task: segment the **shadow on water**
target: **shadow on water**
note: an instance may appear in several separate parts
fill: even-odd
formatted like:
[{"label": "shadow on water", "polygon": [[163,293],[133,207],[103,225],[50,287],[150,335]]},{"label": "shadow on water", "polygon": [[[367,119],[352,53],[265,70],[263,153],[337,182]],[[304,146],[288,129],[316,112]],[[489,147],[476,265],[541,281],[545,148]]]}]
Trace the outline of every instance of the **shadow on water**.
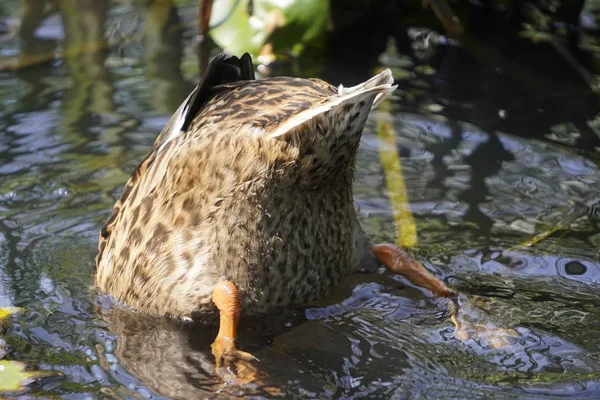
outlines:
[{"label": "shadow on water", "polygon": [[[394,131],[410,206],[418,228],[418,246],[412,251],[425,265],[461,292],[461,308],[453,324],[448,304],[430,299],[400,280],[352,276],[328,302],[244,322],[239,345],[257,356],[270,384],[293,397],[444,398],[599,398],[600,392],[599,286],[600,282],[600,229],[597,212],[581,213],[569,227],[531,247],[517,245],[550,228],[583,203],[593,204],[600,189],[598,100],[588,82],[559,51],[566,46],[581,67],[596,75],[590,53],[575,45],[583,40],[593,44],[596,38],[567,36],[565,43],[535,43],[521,35],[518,12],[499,18],[492,9],[459,5],[468,37],[460,47],[452,44],[429,10],[414,10],[409,3],[375,1],[365,10],[359,0],[343,4],[332,1],[334,30],[325,38],[328,51],[320,57],[285,58],[272,66],[272,74],[320,75],[335,84],[355,84],[383,66],[391,67],[399,87],[387,110],[374,111],[365,129],[357,165],[355,198],[362,224],[377,240],[394,241],[396,230],[379,154],[384,145],[377,133],[383,123]],[[31,384],[30,394],[66,398],[109,397],[222,398],[239,394],[234,388],[224,388],[215,379],[210,347],[216,331],[213,325],[175,321],[108,307],[91,289],[97,232],[130,172],[149,149],[158,132],[198,79],[194,2],[157,1],[124,2],[81,1],[75,9],[60,1],[10,1],[0,5],[1,32],[0,66],[18,60],[29,67],[0,72],[0,305],[25,308],[6,328],[7,359],[24,361],[36,369],[57,371],[63,374]],[[270,397],[265,388],[256,387],[253,395]]]}]

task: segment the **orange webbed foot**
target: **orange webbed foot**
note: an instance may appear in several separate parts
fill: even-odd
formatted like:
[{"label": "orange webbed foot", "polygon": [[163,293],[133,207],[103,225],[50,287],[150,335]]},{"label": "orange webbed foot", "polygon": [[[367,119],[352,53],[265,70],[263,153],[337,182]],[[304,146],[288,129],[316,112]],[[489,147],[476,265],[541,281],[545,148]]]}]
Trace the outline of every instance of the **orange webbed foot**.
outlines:
[{"label": "orange webbed foot", "polygon": [[438,296],[445,297],[455,297],[456,293],[450,289],[440,280],[434,276],[422,265],[411,257],[403,250],[398,246],[391,244],[379,244],[371,246],[372,251],[380,263],[382,263],[390,273],[402,275],[412,283],[418,286],[429,290]]},{"label": "orange webbed foot", "polygon": [[211,346],[213,355],[215,356],[215,369],[218,377],[226,384],[238,386],[245,386],[249,384],[256,383],[267,376],[251,363],[259,360],[251,354],[237,349],[233,343],[227,340],[217,337]]},{"label": "orange webbed foot", "polygon": [[246,385],[267,376],[250,362],[258,359],[251,354],[240,350],[236,348],[235,343],[241,310],[240,299],[240,295],[237,287],[231,282],[225,281],[219,283],[215,288],[213,292],[212,299],[219,311],[220,315],[220,322],[219,331],[217,336],[211,347],[216,363],[216,372],[219,378],[225,383],[233,385]]}]

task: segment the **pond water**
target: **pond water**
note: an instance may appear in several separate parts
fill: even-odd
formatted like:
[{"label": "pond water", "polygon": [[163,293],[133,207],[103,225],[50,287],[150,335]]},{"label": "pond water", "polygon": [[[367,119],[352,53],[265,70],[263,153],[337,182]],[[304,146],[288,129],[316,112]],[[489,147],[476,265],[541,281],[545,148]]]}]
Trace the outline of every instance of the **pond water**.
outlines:
[{"label": "pond water", "polygon": [[[378,241],[405,240],[423,264],[461,293],[459,314],[452,317],[448,304],[432,299],[399,279],[380,280],[365,276],[353,276],[327,303],[243,323],[239,347],[255,354],[268,377],[264,384],[294,398],[600,398],[600,217],[597,205],[600,201],[600,124],[598,100],[581,74],[552,45],[490,33],[457,47],[415,22],[408,32],[414,54],[409,57],[381,34],[370,39],[381,42],[363,50],[356,41],[356,59],[336,55],[274,64],[272,75],[322,76],[334,84],[352,85],[372,75],[376,68],[391,67],[400,87],[392,99],[370,117],[360,146],[354,196],[364,228]],[[42,20],[32,10],[27,14],[37,38],[19,42],[6,33],[0,51],[3,62],[34,60],[31,67],[0,72],[0,307],[22,307],[2,334],[8,349],[6,359],[23,361],[33,369],[57,371],[61,374],[37,381],[24,390],[25,396],[61,398],[223,398],[243,393],[269,397],[273,393],[261,386],[248,393],[221,386],[215,378],[210,346],[216,328],[124,312],[107,315],[92,288],[98,232],[128,176],[147,152],[168,118],[197,82],[195,7],[184,3],[159,15],[141,4],[89,2],[76,11],[62,11]],[[7,1],[0,6],[0,17],[9,29],[30,2]],[[531,246],[520,245],[566,219],[570,225]],[[397,212],[405,196],[410,213]],[[65,58],[46,57],[64,51]],[[102,37],[109,41],[102,51]]]}]

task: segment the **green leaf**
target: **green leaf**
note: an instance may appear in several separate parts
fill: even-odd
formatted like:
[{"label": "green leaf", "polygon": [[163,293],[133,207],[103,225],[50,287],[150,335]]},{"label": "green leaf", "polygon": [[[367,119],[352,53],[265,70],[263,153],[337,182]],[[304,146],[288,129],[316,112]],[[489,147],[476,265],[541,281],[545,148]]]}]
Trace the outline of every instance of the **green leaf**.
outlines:
[{"label": "green leaf", "polygon": [[6,360],[0,360],[0,392],[16,392],[24,390],[26,385],[32,382],[36,379],[44,377],[58,374],[56,371],[42,371],[26,370],[26,364],[18,361]]},{"label": "green leaf", "polygon": [[210,27],[210,35],[217,44],[232,54],[240,54],[246,51],[256,55],[265,42],[268,34],[264,28],[264,22],[257,18],[251,25],[250,16],[248,13],[248,0],[219,0],[214,2],[211,18]]},{"label": "green leaf", "polygon": [[23,311],[23,309],[16,307],[8,307],[4,308],[0,307],[0,320],[9,316],[16,312]]},{"label": "green leaf", "polygon": [[319,43],[324,37],[327,26],[328,0],[254,0],[252,16],[248,12],[249,0],[216,0],[213,5],[210,26],[210,34],[213,40],[221,47],[233,54],[240,54],[247,51],[256,56],[267,41],[271,41],[276,51],[293,49],[299,45]]}]

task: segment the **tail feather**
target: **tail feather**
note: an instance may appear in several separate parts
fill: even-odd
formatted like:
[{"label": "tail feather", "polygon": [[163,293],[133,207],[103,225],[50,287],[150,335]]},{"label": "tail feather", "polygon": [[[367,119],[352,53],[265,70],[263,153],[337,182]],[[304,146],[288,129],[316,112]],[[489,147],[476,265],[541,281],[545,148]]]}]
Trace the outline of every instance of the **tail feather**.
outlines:
[{"label": "tail feather", "polygon": [[169,142],[180,135],[181,132],[186,132],[191,124],[202,108],[215,94],[214,87],[220,85],[234,82],[242,80],[255,80],[255,75],[251,57],[247,52],[239,58],[225,53],[220,53],[209,64],[200,82],[167,123],[165,127],[155,142],[154,149],[161,149]]},{"label": "tail feather", "polygon": [[[355,86],[346,88],[341,85],[338,88],[338,92],[340,96],[347,96],[358,92],[367,90],[375,87],[389,85],[393,92],[397,86],[392,86],[394,79],[390,69],[387,69],[365,82]],[[372,106],[372,109],[376,108],[391,92],[381,92],[376,98]]]},{"label": "tail feather", "polygon": [[180,130],[186,131],[189,126],[202,107],[212,96],[214,87],[223,84],[244,80],[255,80],[255,76],[251,56],[247,53],[243,54],[241,58],[224,53],[220,53],[212,60],[204,74],[202,80],[187,100],[183,110],[183,122]]},{"label": "tail feather", "polygon": [[387,69],[363,83],[349,88],[344,88],[341,84],[338,88],[338,94],[330,97],[327,102],[320,105],[301,112],[278,126],[269,136],[274,137],[278,137],[288,132],[294,128],[312,119],[318,115],[327,112],[333,108],[348,103],[356,103],[367,97],[375,95],[371,109],[375,108],[397,88],[397,85],[391,85],[394,81],[390,70]]}]

